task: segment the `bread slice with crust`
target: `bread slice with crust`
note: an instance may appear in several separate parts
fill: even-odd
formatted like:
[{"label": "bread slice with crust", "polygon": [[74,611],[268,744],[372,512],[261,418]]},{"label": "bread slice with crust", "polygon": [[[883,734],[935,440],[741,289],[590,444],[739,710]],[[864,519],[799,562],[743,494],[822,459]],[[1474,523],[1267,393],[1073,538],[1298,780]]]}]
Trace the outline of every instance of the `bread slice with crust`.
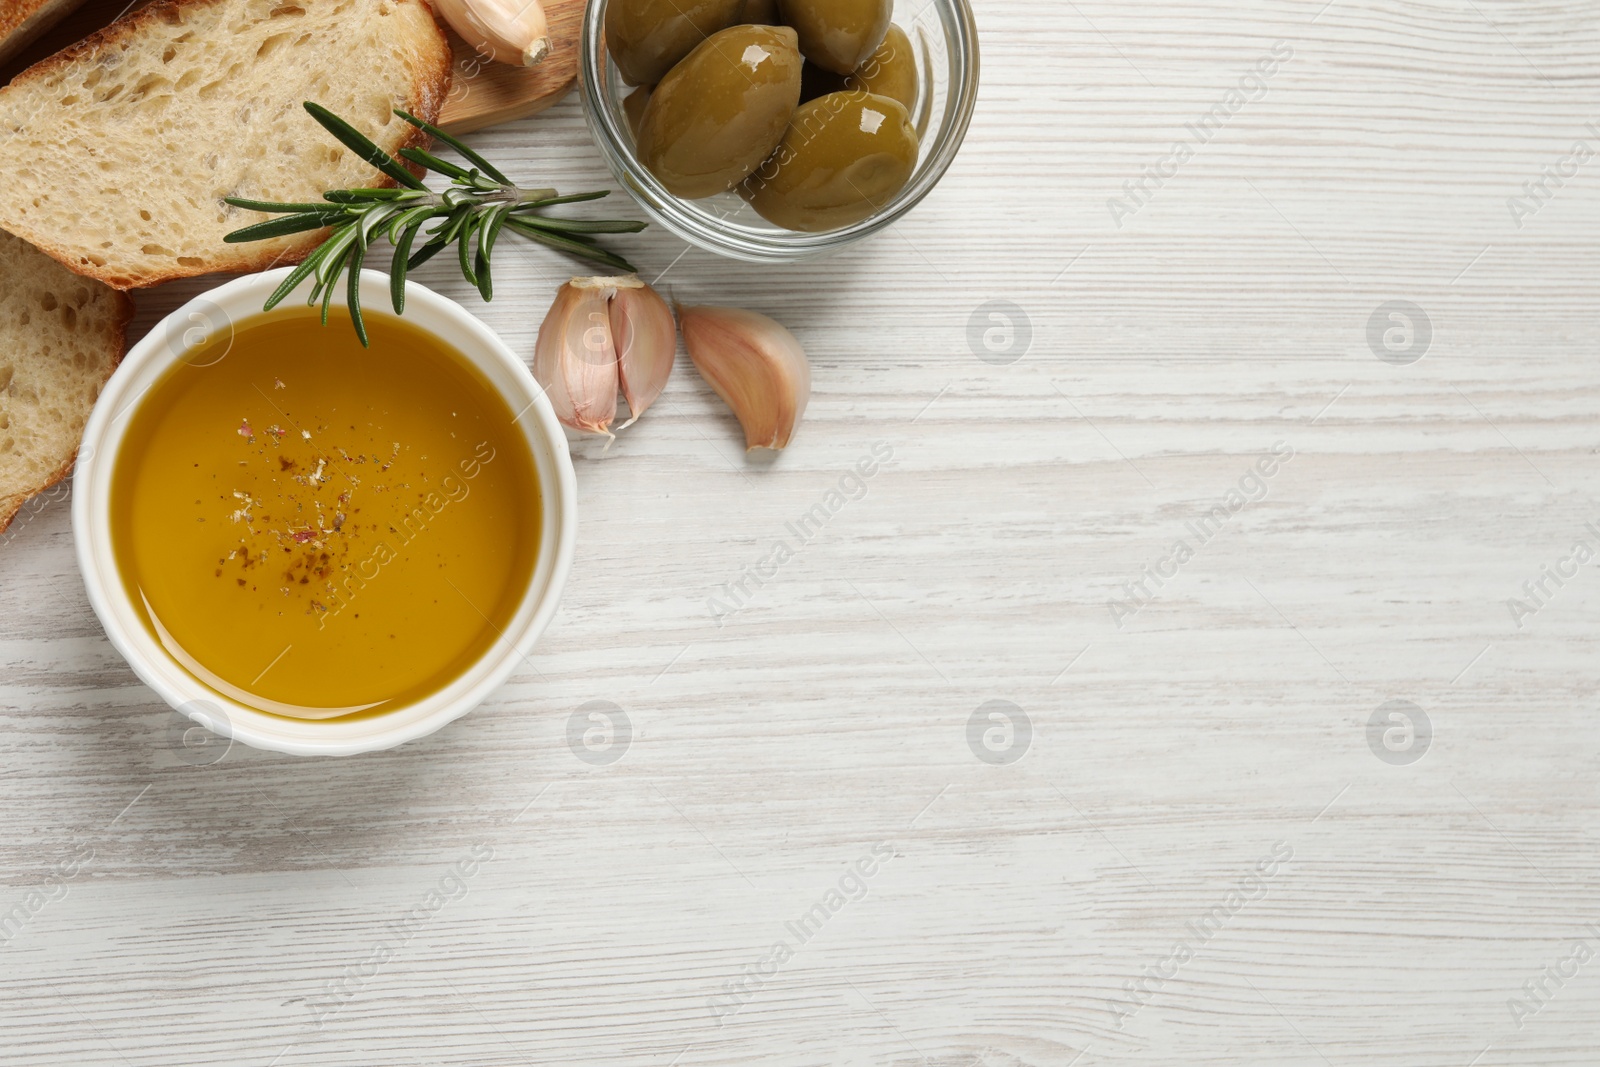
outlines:
[{"label": "bread slice with crust", "polygon": [[84,0],[0,0],[0,64],[4,64],[41,34],[65,16],[83,4]]},{"label": "bread slice with crust", "polygon": [[433,122],[449,90],[451,47],[424,0],[161,0],[28,69],[0,92],[0,225],[80,273],[126,290],[211,272],[249,272],[300,259],[321,241],[324,231],[245,245],[224,245],[224,234],[265,217],[225,205],[227,196],[290,202],[316,201],[329,189],[390,183],[325,132],[301,107],[308,100],[327,106],[392,153],[427,137],[391,113],[396,107]]},{"label": "bread slice with crust", "polygon": [[96,281],[78,276],[25,242],[0,231],[0,532],[5,529],[28,498],[62,481],[71,470],[92,405],[124,352],[126,329],[134,311],[129,297]]}]

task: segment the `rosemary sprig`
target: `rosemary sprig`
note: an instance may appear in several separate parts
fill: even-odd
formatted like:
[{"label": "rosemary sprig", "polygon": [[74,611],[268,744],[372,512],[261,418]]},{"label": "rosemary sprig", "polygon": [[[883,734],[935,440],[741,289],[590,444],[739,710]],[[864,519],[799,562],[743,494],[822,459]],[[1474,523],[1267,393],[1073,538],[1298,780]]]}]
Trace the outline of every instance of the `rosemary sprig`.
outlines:
[{"label": "rosemary sprig", "polygon": [[395,247],[391,265],[391,299],[396,314],[404,314],[406,274],[455,242],[458,246],[460,270],[487,301],[492,299],[491,258],[498,237],[506,229],[547,247],[621,271],[633,272],[633,265],[597,243],[595,235],[639,232],[646,223],[620,220],[575,220],[544,214],[546,208],[604,198],[608,191],[561,196],[554,188],[522,189],[470,147],[421,119],[397,109],[394,114],[458,153],[469,165],[457,165],[419,148],[400,149],[399,158],[450,178],[451,186],[442,192],[432,192],[401,162],[325,107],[306,101],[305,110],[340,142],[397,184],[396,188],[359,188],[326,192],[321,203],[275,203],[228,196],[226,204],[279,217],[238,229],[224,237],[227,243],[244,243],[332,227],[329,237],[290,273],[264,305],[270,312],[309,277],[315,279],[306,304],[321,302],[324,326],[334,291],[346,271],[349,314],[363,346],[369,341],[359,302],[360,271],[376,240],[384,237]]}]

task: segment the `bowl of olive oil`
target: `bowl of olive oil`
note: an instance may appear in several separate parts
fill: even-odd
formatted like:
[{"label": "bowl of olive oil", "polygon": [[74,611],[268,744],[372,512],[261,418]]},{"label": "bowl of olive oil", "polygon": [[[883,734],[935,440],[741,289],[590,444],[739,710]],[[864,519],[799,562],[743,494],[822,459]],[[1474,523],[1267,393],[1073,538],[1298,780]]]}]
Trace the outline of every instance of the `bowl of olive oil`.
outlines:
[{"label": "bowl of olive oil", "polygon": [[525,366],[490,330],[454,303],[410,282],[403,318],[373,310],[388,298],[388,279],[370,271],[361,279],[370,344],[363,346],[345,318],[291,305],[260,311],[287,269],[238,279],[181,308],[136,345],[96,404],[76,474],[73,515],[77,551],[91,602],[112,641],[146,685],[197,723],[253,746],[297,754],[348,754],[390,747],[432,732],[477,705],[523,661],[553,614],[569,568],[576,522],[573,467],[555,413]]}]

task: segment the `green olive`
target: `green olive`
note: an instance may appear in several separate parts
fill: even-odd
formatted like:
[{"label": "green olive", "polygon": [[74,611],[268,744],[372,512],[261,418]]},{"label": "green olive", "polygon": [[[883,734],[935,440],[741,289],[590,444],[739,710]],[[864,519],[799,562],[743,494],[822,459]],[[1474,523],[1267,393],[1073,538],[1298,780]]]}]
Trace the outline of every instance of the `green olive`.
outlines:
[{"label": "green olive", "polygon": [[623,111],[637,143],[644,113],[653,90],[653,86],[638,86],[623,100]]},{"label": "green olive", "polygon": [[745,0],[745,5],[738,21],[742,23],[753,24],[776,25],[781,24],[778,9],[777,0]]},{"label": "green olive", "polygon": [[884,40],[892,16],[893,0],[779,0],[780,13],[784,23],[795,28],[799,35],[800,48],[805,58],[825,69],[844,74],[852,73],[873,54]]},{"label": "green olive", "polygon": [[739,21],[745,0],[610,0],[606,7],[604,25],[606,45],[624,81],[631,85],[656,84],[674,66],[710,35]]},{"label": "green olive", "polygon": [[897,100],[911,113],[915,110],[919,89],[917,62],[908,36],[898,25],[891,25],[882,44],[864,63],[845,79],[844,89],[863,91]]},{"label": "green olive", "polygon": [[762,217],[783,228],[806,232],[819,232],[843,227],[865,219],[886,205],[908,182],[917,164],[920,146],[908,113],[899,101],[863,92],[837,92],[800,105],[776,153],[740,186],[740,193]]},{"label": "green olive", "polygon": [[641,119],[637,150],[639,160],[676,196],[694,200],[731,189],[755,170],[780,144],[799,100],[802,63],[794,30],[788,27],[741,25],[722,30],[705,40],[667,74],[654,91]]}]

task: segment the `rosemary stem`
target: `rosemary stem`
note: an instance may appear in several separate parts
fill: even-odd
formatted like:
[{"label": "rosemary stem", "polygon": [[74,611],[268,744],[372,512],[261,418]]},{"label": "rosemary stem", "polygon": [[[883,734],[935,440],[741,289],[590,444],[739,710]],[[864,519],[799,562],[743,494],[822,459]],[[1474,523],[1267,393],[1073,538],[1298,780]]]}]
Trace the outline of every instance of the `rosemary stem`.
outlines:
[{"label": "rosemary stem", "polygon": [[[279,203],[232,197],[223,198],[231,206],[278,216],[225,235],[230,244],[278,237],[331,228],[326,241],[289,274],[265,305],[269,310],[307,279],[313,280],[307,303],[321,299],[324,324],[336,283],[347,272],[349,313],[363,346],[368,343],[359,300],[360,270],[380,236],[395,246],[391,269],[391,298],[396,314],[404,313],[406,273],[457,241],[461,273],[487,301],[492,299],[491,255],[502,228],[567,254],[619,270],[634,270],[627,261],[597,244],[593,235],[637,232],[645,223],[567,219],[542,214],[544,208],[601,199],[606,191],[561,196],[555,188],[521,189],[473,149],[419,118],[397,111],[398,116],[462,156],[471,167],[458,166],[417,147],[402,148],[398,154],[406,162],[449,178],[450,186],[438,191],[429,189],[408,167],[342,119],[316,104],[306,103],[306,111],[341,143],[396,184],[391,188],[357,188],[324,192],[323,203]],[[424,244],[412,252],[419,236]]]}]

